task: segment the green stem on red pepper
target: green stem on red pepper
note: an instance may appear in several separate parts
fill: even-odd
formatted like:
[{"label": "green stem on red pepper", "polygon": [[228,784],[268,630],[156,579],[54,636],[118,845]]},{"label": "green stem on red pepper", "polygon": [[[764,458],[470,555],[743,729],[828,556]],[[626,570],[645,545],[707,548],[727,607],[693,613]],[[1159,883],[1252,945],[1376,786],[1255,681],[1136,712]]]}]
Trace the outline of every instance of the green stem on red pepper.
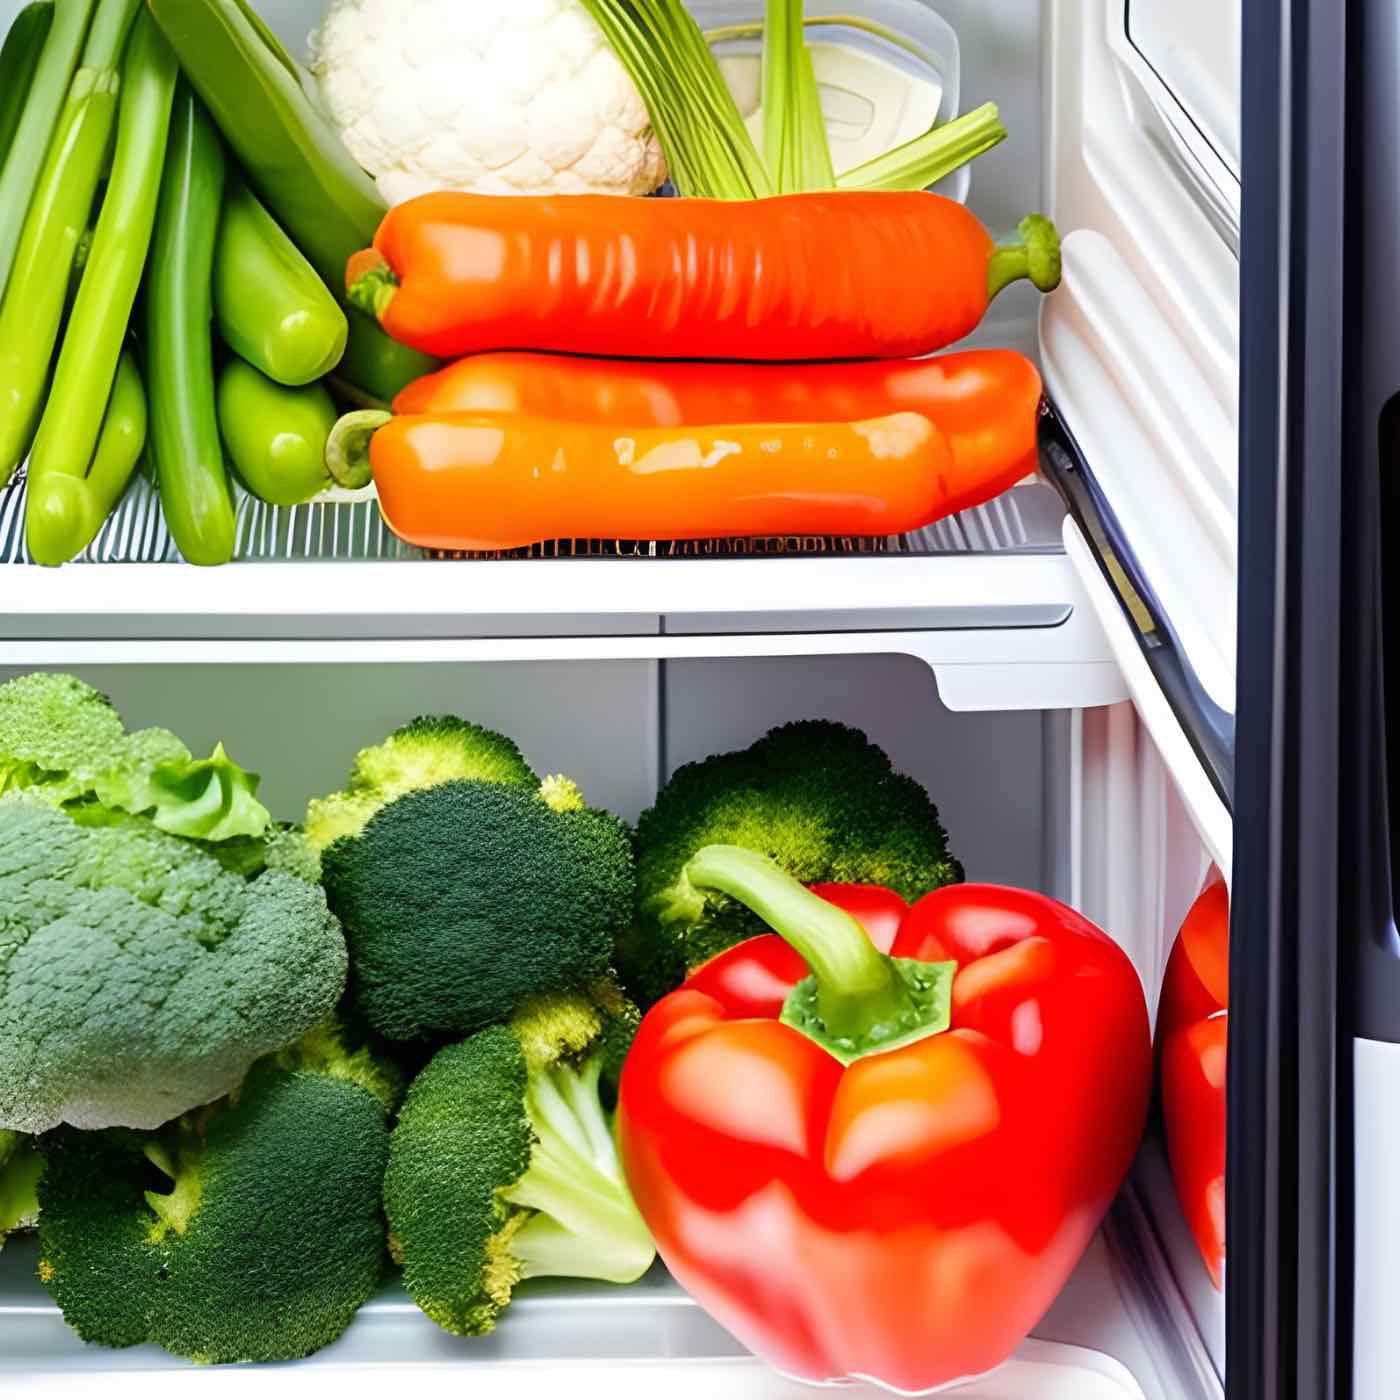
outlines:
[{"label": "green stem on red pepper", "polygon": [[720,891],[749,907],[802,956],[813,973],[789,995],[780,1019],[847,1064],[865,1055],[884,1052],[948,1029],[951,1016],[951,986],[956,964],[894,959],[878,951],[854,917],[806,888],[769,858],[742,847],[716,845],[703,848],[687,864],[679,883],[683,889]]}]

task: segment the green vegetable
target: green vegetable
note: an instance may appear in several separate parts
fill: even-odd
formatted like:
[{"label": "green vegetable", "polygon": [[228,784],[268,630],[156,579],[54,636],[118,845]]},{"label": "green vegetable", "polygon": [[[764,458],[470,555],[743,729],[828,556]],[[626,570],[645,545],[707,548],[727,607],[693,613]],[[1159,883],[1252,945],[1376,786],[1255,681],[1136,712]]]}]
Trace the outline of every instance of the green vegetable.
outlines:
[{"label": "green vegetable", "polygon": [[402,1255],[405,1286],[419,1307],[443,1329],[468,1336],[490,1333],[520,1280],[554,1275],[629,1283],[642,1276],[654,1260],[654,1246],[625,1184],[601,1094],[611,1095],[635,1026],[635,1013],[612,997],[603,1008],[582,997],[541,1000],[507,1026],[492,1027],[440,1052],[412,1084],[391,1141],[383,1195],[393,1241]]},{"label": "green vegetable", "polygon": [[84,44],[96,0],[55,0],[53,20],[27,94],[23,112],[0,170],[0,293],[7,287],[21,230]]},{"label": "green vegetable", "polygon": [[585,9],[596,21],[640,93],[665,153],[672,182],[681,195],[729,199],[754,198],[774,193],[774,185],[701,30],[681,0],[582,0]]},{"label": "green vegetable", "polygon": [[762,63],[762,99],[764,123],[764,156],[778,193],[830,190],[835,187],[835,177],[817,80],[805,38],[802,0],[767,0]]},{"label": "green vegetable", "polygon": [[450,781],[469,779],[539,788],[539,779],[525,761],[516,745],[509,738],[452,716],[421,717],[397,730],[381,743],[358,752],[345,790],[310,802],[305,824],[307,840],[322,852],[341,836],[358,835],[375,813],[398,797]]},{"label": "green vegetable", "polygon": [[127,45],[122,70],[116,149],[111,173],[88,262],[66,330],[46,408],[32,450],[29,472],[36,483],[49,474],[86,472],[96,450],[150,243],[177,71],[173,56],[143,10],[138,16]]},{"label": "green vegetable", "polygon": [[10,152],[54,17],[53,0],[33,0],[18,15],[11,26],[0,49],[0,170]]},{"label": "green vegetable", "polygon": [[867,883],[888,886],[908,901],[964,877],[961,866],[948,852],[946,833],[926,792],[915,780],[894,772],[886,755],[857,730],[831,722],[806,721],[777,728],[746,750],[717,756],[678,769],[637,827],[638,917],[619,943],[616,963],[628,993],[646,1007],[679,984],[687,973],[728,947],[765,931],[762,921],[744,905],[716,891],[694,892],[683,878],[686,863],[707,845],[735,845],[769,856],[802,883]]},{"label": "green vegetable", "polygon": [[0,1250],[4,1245],[6,1237],[11,1234],[33,1229],[38,1219],[37,1185],[43,1163],[32,1139],[7,1130],[0,1130]]},{"label": "green vegetable", "polygon": [[[634,888],[630,836],[624,824],[609,813],[587,809],[574,783],[554,776],[537,785],[522,782],[510,742],[452,721],[421,721],[390,741],[386,768],[399,793],[390,800],[371,782],[312,808],[306,826],[314,845],[340,830],[322,854],[323,874],[330,905],[344,925],[352,957],[352,1001],[371,1028],[391,1040],[442,1039],[503,1021],[532,996],[578,990],[599,978],[610,964],[614,934],[629,919]],[[422,783],[407,778],[400,763],[405,751],[426,770]],[[452,769],[476,765],[485,776],[442,780]],[[375,761],[362,756],[356,771],[367,776]]]},{"label": "green vegetable", "polygon": [[242,359],[281,385],[300,386],[321,378],[339,365],[349,336],[346,316],[306,259],[243,183],[235,178],[226,194],[214,265],[213,280],[216,321],[221,337]]},{"label": "green vegetable", "polygon": [[[731,37],[763,31],[764,157],[759,156],[706,39],[680,0],[582,0],[637,86],[665,152],[674,185],[685,196],[737,199],[831,188],[921,190],[997,144],[1007,136],[992,104],[952,121],[834,180],[819,92],[806,44],[801,0],[768,0],[766,24],[729,26],[710,37]],[[854,16],[839,16],[841,24],[878,33],[880,27]]]},{"label": "green vegetable", "polygon": [[327,1015],[341,996],[346,970],[345,945],[320,888],[281,870],[268,870],[250,881],[228,871],[198,843],[165,834],[145,819],[104,812],[96,825],[86,807],[71,813],[21,792],[0,798],[0,905],[5,911],[5,957],[0,962],[0,1127],[41,1133],[63,1122],[88,1129],[112,1126],[155,1127],[234,1088],[256,1058],[285,1047]]},{"label": "green vegetable", "polygon": [[152,1341],[170,1352],[207,1364],[293,1360],[311,1354],[338,1338],[379,1284],[386,1252],[379,1196],[389,1138],[386,1115],[398,1100],[392,1078],[363,1051],[347,1049],[338,1030],[326,1026],[286,1053],[258,1063],[237,1094],[151,1134],[59,1130],[41,1139],[46,1168],[40,1185],[40,1275],[71,1326],[87,1341],[120,1348]]},{"label": "green vegetable", "polygon": [[342,303],[348,318],[349,334],[345,351],[336,376],[357,391],[372,405],[388,405],[408,385],[441,367],[438,361],[392,339],[373,318],[349,304],[348,300]]},{"label": "green vegetable", "polygon": [[129,482],[145,447],[148,420],[146,399],[134,355],[128,349],[122,353],[94,456],[86,477],[53,472],[30,483],[26,499],[26,538],[31,555],[38,564],[57,565],[76,557],[92,542]]},{"label": "green vegetable", "polygon": [[338,415],[330,393],[317,382],[297,389],[277,384],[237,358],[231,358],[222,370],[218,385],[219,425],[228,454],[242,481],[254,495],[275,506],[292,506],[312,499],[332,484],[326,468],[326,444]]},{"label": "green vegetable", "polygon": [[188,562],[209,567],[230,561],[236,545],[236,516],[218,428],[212,352],[212,273],[225,176],[224,154],[218,134],[193,92],[182,81],[176,102],[160,195],[160,207],[146,291],[147,359],[151,406],[151,445],[165,521],[182,555]]},{"label": "green vegetable", "polygon": [[[239,0],[148,0],[150,10],[177,52],[187,76],[201,96],[259,197],[339,298],[343,298],[346,266],[352,254],[370,244],[386,209],[371,179],[351,158],[333,128],[311,102],[284,54],[268,45],[265,30]],[[344,377],[376,399],[389,401],[412,380],[437,367],[433,360],[394,344],[372,319],[352,318]]]},{"label": "green vegetable", "polygon": [[[103,0],[66,100],[22,230],[0,312],[0,484],[7,480],[27,455],[44,407],[52,361],[69,295],[71,275],[92,211],[100,179],[111,156],[118,111],[119,67],[127,36],[141,0]],[[65,474],[81,475],[89,464],[87,457],[64,462]]]},{"label": "green vegetable", "polygon": [[157,828],[175,835],[210,841],[265,837],[270,823],[269,812],[255,799],[259,779],[233,764],[219,744],[209,760],[195,761],[186,745],[166,729],[153,728],[128,733],[111,701],[90,686],[69,675],[37,672],[21,676],[0,687],[0,794],[25,790],[55,805],[69,805],[93,820],[92,809],[147,815]]}]

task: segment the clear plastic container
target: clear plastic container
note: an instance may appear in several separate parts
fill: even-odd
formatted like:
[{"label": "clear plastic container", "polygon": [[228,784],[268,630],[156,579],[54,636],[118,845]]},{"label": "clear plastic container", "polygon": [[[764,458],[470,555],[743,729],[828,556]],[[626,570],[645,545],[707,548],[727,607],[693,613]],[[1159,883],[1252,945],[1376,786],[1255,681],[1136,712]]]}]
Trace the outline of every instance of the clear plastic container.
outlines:
[{"label": "clear plastic container", "polygon": [[[960,51],[956,31],[922,0],[862,0],[856,15],[847,0],[809,0],[805,7],[808,32],[838,173],[918,136],[960,114]],[[711,42],[752,130],[758,131],[762,10],[751,0],[696,0],[689,6]],[[939,193],[965,203],[970,186],[970,167],[964,166],[934,187]]]}]

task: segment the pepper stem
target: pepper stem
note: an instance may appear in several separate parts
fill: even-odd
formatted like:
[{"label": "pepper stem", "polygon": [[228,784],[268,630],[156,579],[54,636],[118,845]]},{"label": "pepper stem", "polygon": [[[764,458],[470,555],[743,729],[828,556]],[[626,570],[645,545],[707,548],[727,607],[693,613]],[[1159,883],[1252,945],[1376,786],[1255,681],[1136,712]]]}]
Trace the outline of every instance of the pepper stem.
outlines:
[{"label": "pepper stem", "polygon": [[1062,267],[1060,239],[1054,223],[1043,215],[1030,214],[1018,226],[1022,243],[997,246],[989,260],[988,275],[988,302],[1013,282],[1028,278],[1042,292],[1050,292],[1060,285]]},{"label": "pepper stem", "polygon": [[703,848],[688,863],[681,878],[692,887],[723,892],[751,909],[802,956],[813,973],[788,998],[781,1020],[814,1040],[845,1063],[948,1028],[953,964],[928,964],[890,958],[876,949],[859,923],[844,910],[811,892],[768,857],[738,846],[714,845]]},{"label": "pepper stem", "polygon": [[399,287],[399,279],[383,256],[374,247],[354,254],[349,261],[346,276],[347,298],[350,303],[376,320],[381,321]]},{"label": "pepper stem", "polygon": [[342,416],[333,427],[327,441],[325,452],[325,465],[332,478],[343,488],[357,490],[367,486],[372,479],[370,444],[375,432],[392,419],[392,414],[383,410],[364,409],[353,411]]}]

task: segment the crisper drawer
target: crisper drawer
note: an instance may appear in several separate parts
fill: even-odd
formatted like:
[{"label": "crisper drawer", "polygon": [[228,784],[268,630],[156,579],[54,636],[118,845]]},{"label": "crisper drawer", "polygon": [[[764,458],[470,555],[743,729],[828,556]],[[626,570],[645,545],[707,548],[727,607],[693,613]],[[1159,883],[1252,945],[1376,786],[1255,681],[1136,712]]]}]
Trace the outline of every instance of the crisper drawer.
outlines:
[{"label": "crisper drawer", "polygon": [[[132,727],[161,722],[199,749],[222,738],[235,758],[263,774],[261,793],[276,818],[296,820],[310,797],[341,784],[352,753],[418,713],[450,711],[512,734],[538,772],[570,772],[589,799],[634,820],[679,765],[747,744],[774,725],[801,718],[832,719],[860,727],[933,796],[968,878],[1040,890],[1075,904],[1121,942],[1154,1002],[1171,939],[1211,859],[1166,766],[1130,705],[950,708],[941,692],[941,670],[898,653],[842,654],[843,638],[826,636],[811,656],[342,663],[175,660],[181,644],[169,643],[162,662],[98,661],[74,643],[63,665],[111,695]],[[525,1284],[493,1337],[468,1341],[441,1333],[391,1281],[338,1342],[307,1362],[276,1368],[218,1368],[198,1383],[236,1388],[413,1386],[429,1396],[467,1388],[477,1395],[545,1396],[566,1385],[594,1394],[736,1395],[751,1400],[794,1400],[807,1388],[774,1375],[745,1353],[658,1268],[636,1286]],[[1149,1170],[1133,1176],[1059,1297],[1010,1363],[957,1392],[990,1400],[1219,1400],[1219,1369],[1199,1317],[1200,1267],[1171,1245],[1183,1230],[1170,1188]],[[83,1346],[65,1326],[34,1274],[38,1251],[21,1237],[0,1252],[0,1392],[58,1397],[98,1384],[107,1395],[159,1396],[191,1383],[186,1364],[148,1346],[116,1352]],[[0,670],[1,682],[33,664],[27,659]]]}]

